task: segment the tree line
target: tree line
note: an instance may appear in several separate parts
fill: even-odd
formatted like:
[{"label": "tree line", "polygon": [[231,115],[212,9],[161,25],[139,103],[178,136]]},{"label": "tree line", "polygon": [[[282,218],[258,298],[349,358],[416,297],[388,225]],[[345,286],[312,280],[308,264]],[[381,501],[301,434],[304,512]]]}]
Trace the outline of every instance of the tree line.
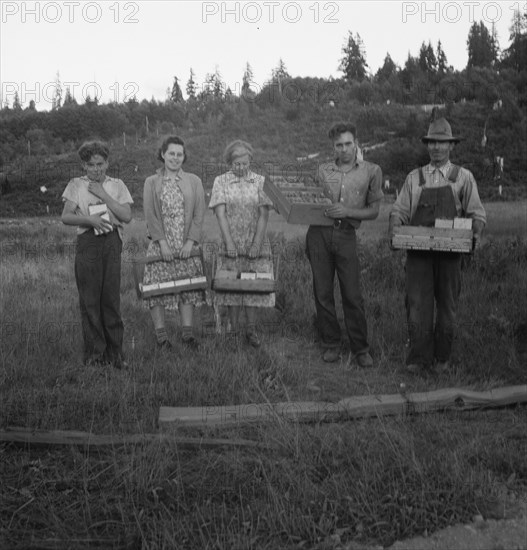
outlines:
[{"label": "tree line", "polygon": [[[308,136],[300,144],[298,154],[315,152],[321,146],[315,135],[326,121],[355,113],[363,142],[395,141],[392,146],[373,155],[382,157],[392,150],[405,157],[415,153],[420,133],[426,126],[426,118],[400,107],[442,104],[447,112],[464,118],[463,113],[470,113],[463,127],[479,143],[486,135],[491,137],[486,151],[489,157],[500,155],[515,166],[512,181],[519,181],[526,170],[521,152],[527,142],[527,15],[516,11],[512,21],[509,48],[500,51],[495,33],[481,22],[472,25],[467,38],[468,63],[465,69],[457,71],[450,66],[440,41],[435,45],[423,42],[416,57],[409,54],[404,67],[399,67],[387,53],[383,64],[374,75],[369,72],[364,47],[359,34],[350,31],[343,47],[340,62],[341,78],[333,79],[292,76],[281,58],[266,83],[256,85],[250,63],[246,63],[239,90],[232,91],[224,82],[217,67],[199,87],[192,67],[183,91],[183,82],[175,76],[164,100],[137,100],[134,96],[126,101],[101,104],[95,96],[79,104],[67,88],[63,98],[60,85],[51,111],[38,111],[33,103],[24,108],[17,99],[0,110],[0,167],[13,162],[20,157],[57,155],[74,151],[81,140],[94,136],[109,140],[122,139],[124,146],[132,146],[145,139],[177,131],[187,135],[204,131],[219,136],[249,134],[256,147],[265,150],[279,146],[276,131],[294,126]],[[293,146],[282,135],[283,151],[295,154]],[[471,159],[482,152],[474,151],[466,153]]]}]

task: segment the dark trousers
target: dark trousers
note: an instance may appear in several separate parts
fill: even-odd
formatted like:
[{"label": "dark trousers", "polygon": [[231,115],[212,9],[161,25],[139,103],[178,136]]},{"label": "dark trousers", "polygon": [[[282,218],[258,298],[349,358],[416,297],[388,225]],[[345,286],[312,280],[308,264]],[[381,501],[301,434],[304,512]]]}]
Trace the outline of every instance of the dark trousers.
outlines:
[{"label": "dark trousers", "polygon": [[85,363],[91,359],[113,361],[122,356],[123,332],[123,324],[120,313],[120,291],[122,242],[116,230],[104,235],[95,236],[92,229],[78,236],[75,260],[75,276],[78,290],[84,343],[83,358]]},{"label": "dark trousers", "polygon": [[367,326],[362,295],[360,288],[360,271],[356,248],[356,237],[354,228],[340,229],[322,226],[309,226],[306,238],[306,249],[313,276],[313,287],[317,316],[317,326],[324,347],[338,347],[341,343],[341,332],[336,313],[334,295],[334,280],[336,272],[339,281],[346,331],[349,339],[351,351],[355,354],[366,352],[370,349],[367,340]]},{"label": "dark trousers", "polygon": [[[406,270],[406,307],[410,348],[407,358],[407,364],[416,364],[430,365],[434,359],[441,361],[450,360],[458,300],[461,288],[461,258],[459,254],[453,253],[409,251],[407,255]],[[435,327],[434,329],[434,308],[436,312]]]}]

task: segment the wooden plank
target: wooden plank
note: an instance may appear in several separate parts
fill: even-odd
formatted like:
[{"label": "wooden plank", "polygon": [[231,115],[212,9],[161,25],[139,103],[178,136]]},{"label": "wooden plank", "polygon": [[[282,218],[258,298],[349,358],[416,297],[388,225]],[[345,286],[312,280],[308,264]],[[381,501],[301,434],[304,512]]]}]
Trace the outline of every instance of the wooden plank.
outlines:
[{"label": "wooden plank", "polygon": [[41,430],[34,430],[23,427],[9,427],[0,431],[0,442],[12,443],[18,445],[36,447],[67,446],[94,447],[118,447],[126,445],[134,445],[166,442],[175,444],[182,449],[215,449],[223,447],[258,448],[264,449],[272,447],[254,441],[242,439],[200,438],[178,437],[168,433],[115,435],[111,434],[95,434],[81,431]]},{"label": "wooden plank", "polygon": [[[180,286],[173,285],[169,288],[145,289],[143,287],[142,280],[144,276],[144,270],[143,265],[157,262],[164,261],[162,255],[154,255],[152,256],[145,256],[140,258],[134,257],[132,260],[132,266],[135,288],[138,299],[145,299],[156,296],[171,294],[175,295],[184,291],[204,289],[210,288],[208,281],[202,282],[192,282],[186,285]],[[190,253],[190,257],[200,257],[204,274],[205,272],[204,261],[203,256],[203,252],[201,248],[194,248]]]},{"label": "wooden plank", "polygon": [[276,281],[267,279],[239,279],[215,278],[212,282],[212,289],[217,292],[262,293],[270,293],[275,292],[276,286]]},{"label": "wooden plank", "polygon": [[419,236],[431,238],[437,238],[468,239],[472,238],[472,231],[469,229],[442,228],[419,226],[402,225],[394,228],[396,234],[402,235]]},{"label": "wooden plank", "polygon": [[192,290],[207,289],[209,285],[208,282],[204,276],[200,277],[205,279],[205,281],[194,282],[190,282],[183,285],[176,286],[176,285],[164,288],[153,288],[151,289],[139,286],[143,300],[144,299],[154,296],[172,294],[176,294]]},{"label": "wooden plank", "polygon": [[479,408],[500,407],[516,403],[527,403],[527,385],[499,388],[482,392],[453,388],[442,389],[429,392],[380,395],[355,396],[343,399],[336,403],[324,402],[296,402],[258,403],[224,406],[196,407],[161,407],[159,413],[159,427],[167,427],[171,425],[204,426],[209,425],[222,425],[226,426],[250,423],[268,422],[279,419],[297,422],[330,421],[381,416],[401,416],[410,414],[436,412],[450,409],[461,411]]},{"label": "wooden plank", "polygon": [[397,249],[414,250],[433,250],[445,252],[472,253],[473,249],[473,237],[471,229],[464,229],[437,227],[407,226],[399,226],[395,228],[391,243],[393,248]]}]

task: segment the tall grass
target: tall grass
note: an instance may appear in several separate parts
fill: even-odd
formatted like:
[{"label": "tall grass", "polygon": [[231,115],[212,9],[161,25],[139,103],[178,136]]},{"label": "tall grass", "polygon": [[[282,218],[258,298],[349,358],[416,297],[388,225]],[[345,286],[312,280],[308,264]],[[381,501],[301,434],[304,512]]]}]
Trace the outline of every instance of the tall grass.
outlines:
[{"label": "tall grass", "polygon": [[[520,407],[499,411],[367,420],[344,424],[296,425],[280,418],[261,426],[176,430],[193,435],[252,438],[272,445],[275,450],[182,451],[174,442],[85,452],[77,450],[27,451],[0,445],[0,546],[7,548],[288,548],[299,547],[334,548],[349,541],[389,543],[399,538],[463,521],[477,513],[492,516],[505,496],[525,490],[526,411]],[[403,381],[411,392],[459,385],[479,389],[527,382],[527,372],[518,352],[518,331],[525,321],[527,242],[506,230],[489,233],[482,249],[465,266],[452,373],[436,378],[410,378],[402,372],[406,338],[403,298],[404,254],[390,251],[379,226],[378,236],[361,236],[362,279],[375,368],[365,371],[346,366],[346,360],[328,366],[321,361],[313,326],[311,277],[300,236],[288,241],[279,233],[270,234],[276,253],[281,259],[277,309],[261,312],[259,328],[265,345],[256,351],[230,333],[215,334],[213,309],[203,307],[196,318],[196,333],[203,345],[193,354],[177,345],[173,354],[158,352],[148,312],[135,296],[129,252],[145,246],[140,223],[128,230],[123,259],[122,303],[126,352],[131,368],[128,372],[83,367],[80,362],[81,333],[73,271],[73,234],[59,224],[1,226],[2,260],[0,267],[2,315],[0,386],[0,421],[3,426],[80,430],[112,434],[156,432],[160,405],[209,407],[271,401],[333,400],[352,395],[396,393]],[[180,330],[175,316],[169,318],[170,337],[178,343]]]}]

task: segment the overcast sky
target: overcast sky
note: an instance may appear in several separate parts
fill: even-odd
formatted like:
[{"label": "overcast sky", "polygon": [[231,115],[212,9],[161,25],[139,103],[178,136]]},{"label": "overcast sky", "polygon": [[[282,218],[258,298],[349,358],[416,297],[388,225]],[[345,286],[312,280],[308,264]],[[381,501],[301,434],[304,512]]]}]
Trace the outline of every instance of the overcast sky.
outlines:
[{"label": "overcast sky", "polygon": [[494,21],[502,50],[509,45],[509,30],[514,8],[525,9],[525,2],[401,2],[397,1],[299,2],[189,2],[169,0],[127,1],[52,1],[26,2],[2,0],[0,4],[0,75],[2,102],[7,98],[11,105],[15,89],[24,107],[34,98],[39,110],[49,110],[57,70],[63,85],[68,82],[78,102],[97,94],[102,102],[122,101],[134,95],[140,100],[154,98],[164,100],[175,75],[179,78],[184,93],[191,66],[196,74],[195,80],[201,87],[207,73],[213,73],[217,67],[225,83],[238,94],[246,62],[250,62],[254,75],[254,90],[263,85],[281,57],[292,76],[340,77],[338,66],[349,30],[362,36],[369,70],[374,73],[382,64],[387,51],[398,65],[403,66],[408,54],[417,55],[422,42],[431,41],[434,48],[440,38],[450,66],[461,71],[467,64],[466,38],[472,22],[481,20],[490,28]]}]

